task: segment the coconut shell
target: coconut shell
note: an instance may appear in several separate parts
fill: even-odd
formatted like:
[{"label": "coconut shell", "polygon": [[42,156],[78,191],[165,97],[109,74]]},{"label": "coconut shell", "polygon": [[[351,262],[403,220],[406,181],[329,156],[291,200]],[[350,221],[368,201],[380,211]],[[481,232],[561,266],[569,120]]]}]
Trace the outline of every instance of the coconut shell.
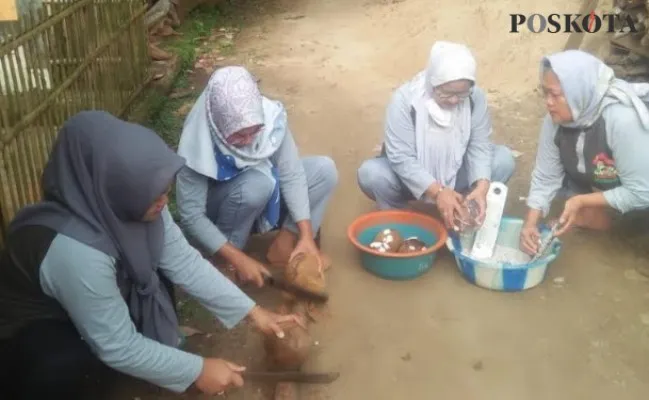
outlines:
[{"label": "coconut shell", "polygon": [[385,243],[387,247],[389,252],[396,252],[402,244],[403,239],[399,232],[393,229],[387,228],[377,234],[374,239],[374,242],[381,242]]},{"label": "coconut shell", "polygon": [[416,238],[409,238],[404,240],[398,250],[399,253],[416,253],[426,249],[426,244],[422,241]]},{"label": "coconut shell", "polygon": [[296,370],[300,368],[308,358],[312,348],[313,342],[311,337],[307,330],[296,324],[284,327],[285,338],[279,338],[274,334],[266,335],[264,342],[264,346],[268,359],[273,367],[284,370]]}]

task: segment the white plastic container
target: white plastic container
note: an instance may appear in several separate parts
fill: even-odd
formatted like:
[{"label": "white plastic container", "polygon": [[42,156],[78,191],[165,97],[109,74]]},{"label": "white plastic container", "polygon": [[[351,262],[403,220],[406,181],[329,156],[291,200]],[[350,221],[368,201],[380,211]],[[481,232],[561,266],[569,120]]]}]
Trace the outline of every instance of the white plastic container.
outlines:
[{"label": "white plastic container", "polygon": [[482,226],[477,230],[471,253],[471,257],[475,259],[486,259],[492,257],[498,236],[502,217],[507,198],[508,191],[508,187],[504,184],[500,182],[492,182],[488,191],[486,201],[486,213]]}]

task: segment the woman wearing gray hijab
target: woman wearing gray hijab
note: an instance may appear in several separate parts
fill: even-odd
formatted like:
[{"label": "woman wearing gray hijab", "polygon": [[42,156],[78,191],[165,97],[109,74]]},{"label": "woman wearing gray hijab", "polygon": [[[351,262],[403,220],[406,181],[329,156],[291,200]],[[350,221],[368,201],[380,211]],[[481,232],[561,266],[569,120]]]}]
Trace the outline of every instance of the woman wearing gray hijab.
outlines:
[{"label": "woman wearing gray hijab", "polygon": [[191,242],[216,263],[226,262],[235,270],[242,281],[252,281],[261,287],[266,269],[258,262],[241,251],[251,234],[279,230],[267,254],[268,261],[277,266],[284,266],[297,253],[311,253],[321,260],[322,270],[329,266],[328,258],[321,253],[316,240],[331,195],[337,183],[337,170],[333,160],[325,156],[301,157],[289,127],[286,109],[282,103],[263,96],[255,80],[247,70],[240,66],[228,66],[215,71],[185,121],[177,153],[188,161],[179,173],[176,184],[177,200],[181,226]]},{"label": "woman wearing gray hijab", "polygon": [[574,226],[600,230],[608,229],[612,222],[611,214],[622,213],[649,208],[649,159],[645,150],[649,147],[649,111],[645,103],[649,98],[649,84],[631,84],[614,76],[614,71],[594,56],[580,50],[568,50],[544,57],[541,67],[541,87],[548,113],[543,121],[527,204],[529,209],[521,237],[521,248],[532,255],[538,250],[539,231],[537,225],[541,217],[547,215],[552,201],[558,193],[568,198],[558,222],[560,226],[557,235],[562,235]]},{"label": "woman wearing gray hijab", "polygon": [[283,335],[278,324],[286,320],[300,323],[295,316],[278,316],[259,307],[188,244],[172,219],[166,205],[169,188],[184,162],[152,131],[141,126],[123,121],[105,112],[88,110],[71,117],[61,129],[42,177],[44,200],[20,211],[10,225],[6,246],[0,259],[0,358],[6,383],[0,390],[11,390],[10,399],[57,398],[75,399],[83,377],[92,366],[102,363],[118,371],[150,382],[176,392],[182,392],[193,386],[205,393],[214,394],[242,384],[242,367],[221,359],[202,357],[179,349],[180,338],[172,282],[197,299],[229,329],[247,317],[262,332]]}]

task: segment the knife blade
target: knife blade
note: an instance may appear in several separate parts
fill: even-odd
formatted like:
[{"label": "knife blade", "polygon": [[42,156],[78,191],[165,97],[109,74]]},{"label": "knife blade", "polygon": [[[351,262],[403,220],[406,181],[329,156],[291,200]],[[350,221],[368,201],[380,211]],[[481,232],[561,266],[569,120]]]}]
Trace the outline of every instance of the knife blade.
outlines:
[{"label": "knife blade", "polygon": [[244,379],[269,381],[280,382],[292,382],[312,384],[326,384],[331,383],[338,379],[341,374],[337,372],[323,373],[318,373],[295,371],[269,372],[252,371],[244,371],[242,375]]},{"label": "knife blade", "polygon": [[273,276],[267,275],[265,278],[265,282],[268,286],[291,293],[299,297],[319,303],[324,303],[328,301],[329,297],[328,293],[320,292],[316,292],[308,290],[296,285],[290,283],[282,279]]},{"label": "knife blade", "polygon": [[541,241],[538,248],[536,253],[529,262],[534,262],[538,260],[545,255],[545,253],[556,236],[556,232],[558,231],[560,227],[558,223],[551,227],[551,229],[548,235],[543,239]]}]

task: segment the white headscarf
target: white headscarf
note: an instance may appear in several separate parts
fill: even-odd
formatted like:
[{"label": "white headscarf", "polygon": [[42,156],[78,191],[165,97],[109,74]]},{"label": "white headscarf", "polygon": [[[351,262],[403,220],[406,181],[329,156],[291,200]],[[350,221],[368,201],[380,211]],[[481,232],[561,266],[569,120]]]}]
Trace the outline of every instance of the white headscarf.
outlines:
[{"label": "white headscarf", "polygon": [[471,51],[464,45],[443,41],[438,41],[431,47],[427,69],[419,73],[411,82],[410,86],[413,96],[412,104],[416,112],[416,119],[415,123],[417,156],[426,169],[440,184],[450,187],[454,187],[457,174],[461,166],[471,134],[471,115],[470,98],[465,99],[452,109],[441,108],[433,98],[433,88],[448,82],[465,79],[475,82],[476,63]]},{"label": "white headscarf", "polygon": [[[649,112],[644,102],[649,102],[649,84],[644,83],[632,84],[615,77],[614,71],[595,56],[580,50],[569,50],[543,57],[541,68],[541,75],[545,70],[543,64],[547,61],[558,78],[564,95],[572,112],[573,122],[560,124],[567,127],[589,127],[600,117],[604,108],[615,103],[621,103],[634,108],[645,129],[649,130]],[[555,123],[553,128],[555,132],[558,127]]]}]

